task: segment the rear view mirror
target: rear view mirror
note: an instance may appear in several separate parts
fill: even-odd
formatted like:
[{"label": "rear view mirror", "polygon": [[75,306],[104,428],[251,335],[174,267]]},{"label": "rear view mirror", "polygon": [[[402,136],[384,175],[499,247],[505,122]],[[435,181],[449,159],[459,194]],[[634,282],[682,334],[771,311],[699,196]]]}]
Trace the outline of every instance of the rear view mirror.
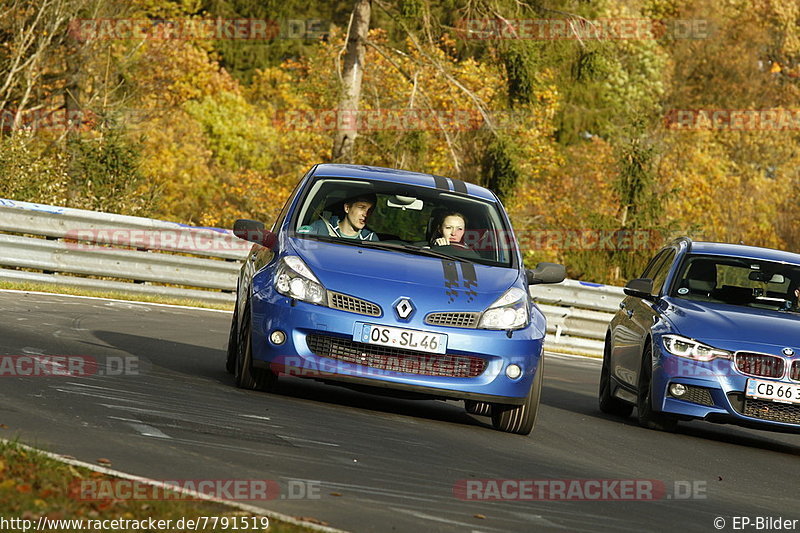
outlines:
[{"label": "rear view mirror", "polygon": [[387,207],[398,208],[405,210],[407,209],[414,210],[423,210],[423,200],[413,197],[398,195],[388,197],[387,202]]},{"label": "rear view mirror", "polygon": [[766,282],[770,283],[783,284],[785,281],[785,277],[781,274],[771,274],[767,272],[755,270],[749,273],[748,278],[751,281]]}]

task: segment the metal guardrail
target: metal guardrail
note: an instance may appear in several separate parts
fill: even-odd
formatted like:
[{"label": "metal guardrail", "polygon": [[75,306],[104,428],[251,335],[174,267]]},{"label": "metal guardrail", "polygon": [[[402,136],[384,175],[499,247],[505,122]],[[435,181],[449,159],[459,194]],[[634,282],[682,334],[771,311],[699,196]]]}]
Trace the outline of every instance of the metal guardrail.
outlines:
[{"label": "metal guardrail", "polygon": [[[231,231],[217,228],[202,228],[151,219],[44,205],[0,199],[0,280],[16,282],[32,282],[137,295],[153,295],[184,298],[214,303],[233,303],[238,269],[252,245],[235,237]],[[532,286],[530,292],[547,319],[546,350],[597,356],[602,355],[606,327],[624,295],[621,288],[566,279],[562,284]]]},{"label": "metal guardrail", "polygon": [[547,319],[547,335],[545,347],[550,351],[580,354],[600,357],[603,353],[605,335],[608,324],[625,296],[622,288],[572,280],[566,280],[559,285],[535,285],[530,287],[530,293]]},{"label": "metal guardrail", "polygon": [[0,199],[0,263],[0,280],[39,283],[125,293],[131,295],[154,295],[184,298],[216,303],[232,303],[240,263],[246,256],[251,244],[235,237],[230,230],[197,227],[150,219]]},{"label": "metal guardrail", "polygon": [[128,245],[140,249],[158,250],[236,260],[241,260],[250,249],[250,244],[235,237],[231,231],[217,228],[199,227],[145,218],[0,199],[0,231],[106,244]]}]

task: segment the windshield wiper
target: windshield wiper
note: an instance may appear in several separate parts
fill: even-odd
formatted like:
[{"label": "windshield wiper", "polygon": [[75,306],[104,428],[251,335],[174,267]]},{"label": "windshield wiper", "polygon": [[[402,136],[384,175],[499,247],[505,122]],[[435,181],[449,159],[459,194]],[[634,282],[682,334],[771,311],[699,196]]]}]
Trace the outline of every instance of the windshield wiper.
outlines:
[{"label": "windshield wiper", "polygon": [[366,247],[376,249],[403,251],[409,253],[448,260],[482,264],[478,261],[468,258],[460,256],[448,254],[430,249],[408,244],[403,244],[379,241],[372,241],[356,239],[348,239],[332,237],[320,235],[309,235],[306,237],[311,237],[326,242],[345,244],[348,245]]},{"label": "windshield wiper", "polygon": [[468,262],[476,262],[471,259],[452,255],[409,244],[401,244],[376,241],[358,241],[357,245],[378,249],[385,249],[405,251],[410,253],[443,259]]},{"label": "windshield wiper", "polygon": [[404,248],[412,253],[418,253],[424,255],[446,259],[451,260],[463,261],[468,262],[474,262],[473,260],[466,258],[452,255],[437,251],[427,248],[411,245],[404,245]]}]

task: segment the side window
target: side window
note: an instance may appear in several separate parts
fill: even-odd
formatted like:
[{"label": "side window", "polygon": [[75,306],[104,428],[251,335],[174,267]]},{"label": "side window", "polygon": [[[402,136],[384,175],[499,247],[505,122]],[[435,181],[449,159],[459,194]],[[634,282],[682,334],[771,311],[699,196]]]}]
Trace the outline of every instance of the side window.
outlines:
[{"label": "side window", "polygon": [[657,267],[661,262],[668,251],[666,250],[662,250],[650,261],[642,273],[640,278],[653,278],[653,274]]},{"label": "side window", "polygon": [[653,294],[660,294],[661,291],[671,266],[676,256],[676,251],[672,249],[666,251],[662,254],[663,258],[658,262],[650,276],[653,281]]},{"label": "side window", "polygon": [[297,194],[301,186],[305,181],[305,176],[299,180],[292,192],[287,199],[284,205],[275,221],[272,226],[270,231],[274,233],[279,229],[283,222],[293,201]]}]

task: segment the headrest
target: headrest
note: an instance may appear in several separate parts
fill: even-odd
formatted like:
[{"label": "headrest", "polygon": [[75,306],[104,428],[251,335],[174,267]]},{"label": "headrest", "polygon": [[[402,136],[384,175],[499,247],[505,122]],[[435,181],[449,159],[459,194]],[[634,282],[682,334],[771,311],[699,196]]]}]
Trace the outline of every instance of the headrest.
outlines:
[{"label": "headrest", "polygon": [[704,260],[697,260],[692,262],[686,275],[686,279],[691,280],[710,282],[712,283],[712,289],[716,284],[717,279],[716,266],[712,261]]}]

